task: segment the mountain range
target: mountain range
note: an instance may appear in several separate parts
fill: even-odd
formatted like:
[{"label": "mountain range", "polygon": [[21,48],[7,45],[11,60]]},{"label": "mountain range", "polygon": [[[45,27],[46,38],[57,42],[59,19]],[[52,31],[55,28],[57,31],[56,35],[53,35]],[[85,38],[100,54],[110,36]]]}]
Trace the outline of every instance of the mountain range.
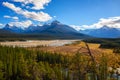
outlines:
[{"label": "mountain range", "polygon": [[13,35],[11,36],[15,35],[19,37],[31,38],[44,39],[81,39],[93,37],[104,38],[120,38],[120,29],[115,28],[111,28],[107,26],[106,25],[98,29],[89,29],[77,31],[73,28],[67,25],[63,24],[56,20],[52,22],[51,23],[45,24],[41,26],[30,25],[29,27],[24,29],[16,26],[11,26],[8,24],[6,24],[4,28],[0,29],[0,38],[2,35],[2,38],[4,34],[4,36],[8,35],[7,36]]},{"label": "mountain range", "polygon": [[81,33],[89,35],[94,37],[103,38],[120,38],[120,29],[116,28],[111,28],[105,25],[105,26],[102,27],[98,29],[90,29],[84,30],[80,30]]},{"label": "mountain range", "polygon": [[8,24],[6,24],[4,28],[2,30],[6,31],[7,34],[9,31],[10,35],[11,33],[16,34],[19,36],[21,36],[29,38],[45,39],[82,39],[91,37],[85,34],[83,34],[77,31],[71,27],[67,25],[63,24],[58,21],[54,20],[56,21],[51,22],[53,23],[46,24],[42,26],[40,26],[30,25],[28,28],[24,29],[20,28],[16,26],[11,26]]}]

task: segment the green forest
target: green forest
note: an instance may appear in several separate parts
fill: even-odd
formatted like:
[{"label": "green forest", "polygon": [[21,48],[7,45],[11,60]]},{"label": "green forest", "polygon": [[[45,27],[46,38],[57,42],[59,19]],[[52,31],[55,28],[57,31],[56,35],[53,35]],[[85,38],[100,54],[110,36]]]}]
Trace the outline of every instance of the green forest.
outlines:
[{"label": "green forest", "polygon": [[116,74],[118,75],[117,77],[113,77],[114,72],[115,71],[107,69],[109,68],[108,64],[107,55],[106,57],[103,53],[99,59],[99,61],[97,61],[91,53],[88,46],[87,45],[88,51],[89,53],[86,55],[79,52],[76,52],[73,56],[65,55],[58,53],[53,53],[42,51],[23,48],[15,47],[0,46],[0,80],[118,80],[118,77],[119,75],[117,71]]}]

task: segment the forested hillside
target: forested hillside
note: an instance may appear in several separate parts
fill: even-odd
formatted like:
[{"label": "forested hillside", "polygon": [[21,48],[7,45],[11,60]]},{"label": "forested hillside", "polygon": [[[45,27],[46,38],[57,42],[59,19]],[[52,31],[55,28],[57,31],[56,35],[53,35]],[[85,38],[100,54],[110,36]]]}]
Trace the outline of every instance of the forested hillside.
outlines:
[{"label": "forested hillside", "polygon": [[[113,80],[112,78],[116,79],[112,76],[114,73],[114,71],[118,66],[119,68],[119,60],[114,63],[108,63],[111,61],[107,61],[110,59],[104,54],[100,54],[102,55],[96,58],[91,53],[88,46],[87,46],[89,54],[87,55],[82,54],[79,52],[73,53],[75,54],[71,56],[67,55],[64,55],[56,53],[45,52],[41,51],[24,49],[24,48],[0,46],[0,80]],[[114,70],[109,70],[109,67],[114,68]],[[119,75],[118,71],[117,73],[116,71],[116,75]],[[117,58],[119,59],[118,55]],[[117,56],[112,56],[115,57]],[[111,79],[108,79],[109,78]]]}]

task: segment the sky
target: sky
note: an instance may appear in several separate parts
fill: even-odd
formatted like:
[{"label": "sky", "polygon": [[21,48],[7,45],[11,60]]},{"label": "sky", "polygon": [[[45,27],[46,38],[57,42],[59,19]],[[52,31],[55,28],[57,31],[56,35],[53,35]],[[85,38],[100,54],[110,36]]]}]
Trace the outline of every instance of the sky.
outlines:
[{"label": "sky", "polygon": [[61,22],[62,23],[69,25],[77,30],[82,29],[90,29],[99,28],[105,25],[109,26],[110,27],[120,28],[120,0],[0,0],[0,27],[4,27],[5,24],[15,25],[21,27],[25,28],[32,24],[37,25],[41,25],[45,23],[48,23],[54,20],[57,20]]}]

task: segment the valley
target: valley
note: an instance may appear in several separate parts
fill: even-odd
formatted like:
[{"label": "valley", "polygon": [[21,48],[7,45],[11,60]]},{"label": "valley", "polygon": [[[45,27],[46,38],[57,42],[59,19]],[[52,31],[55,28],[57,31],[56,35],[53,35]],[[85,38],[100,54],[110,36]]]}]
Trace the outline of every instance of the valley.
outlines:
[{"label": "valley", "polygon": [[0,0],[0,80],[120,80],[120,0]]},{"label": "valley", "polygon": [[[17,47],[21,47],[29,49],[33,49],[37,50],[50,52],[54,53],[54,52],[58,53],[71,55],[72,54],[78,52],[85,54],[89,53],[88,52],[87,48],[86,47],[85,42],[82,40],[28,40],[24,41],[10,41],[0,42],[0,45],[3,46]],[[101,44],[102,43],[95,43],[91,42],[86,44],[90,45],[89,46],[92,53],[96,55],[96,54],[99,55],[101,53],[113,53],[113,49],[105,48],[100,48]]]},{"label": "valley", "polygon": [[[25,78],[25,80],[31,80],[31,78],[35,79],[35,80],[40,79],[47,80],[51,79],[54,80],[66,80],[66,78],[68,78],[67,80],[77,80],[75,79],[82,80],[98,80],[93,78],[95,77],[99,78],[102,80],[106,80],[106,78],[111,78],[108,80],[112,80],[114,79],[116,80],[117,77],[119,77],[119,70],[120,54],[118,53],[114,53],[112,47],[111,49],[107,48],[100,48],[101,43],[96,43],[90,42],[90,41],[94,41],[90,39],[88,44],[82,40],[29,40],[27,41],[12,41],[0,42],[0,65],[2,65],[0,68],[0,70],[5,69],[5,71],[2,71],[0,72],[2,76],[1,75],[0,79],[6,78],[4,79],[11,78],[11,75],[16,77],[12,77],[13,79],[17,80],[18,78],[21,79]],[[7,65],[8,65],[8,67],[4,67]],[[3,75],[6,75],[4,78]],[[86,43],[88,46],[87,48]],[[94,39],[95,42],[96,40]],[[93,72],[96,71],[98,72]],[[116,71],[118,72],[113,72]],[[79,76],[81,75],[82,77]],[[90,49],[90,53],[89,51]],[[9,71],[10,69],[10,73]]]},{"label": "valley", "polygon": [[[3,78],[13,80],[21,80],[25,77],[25,80],[31,80],[31,78],[33,78],[32,80],[114,80],[118,79],[119,80],[120,59],[120,44],[119,31],[115,29],[107,28],[109,27],[104,27],[100,29],[92,31],[91,33],[95,35],[99,35],[94,37],[92,35],[80,32],[75,30],[69,26],[68,26],[57,21],[53,21],[52,23],[48,25],[38,26],[29,26],[26,30],[22,30],[14,26],[11,26],[7,25],[7,28],[0,29],[0,59],[1,57],[0,66],[1,64],[0,69],[1,76],[0,78]],[[118,32],[112,35],[108,33],[116,32],[117,31]],[[105,35],[105,38],[95,38],[98,37],[104,37]],[[115,35],[119,35],[117,39]],[[96,31],[100,31],[97,34]],[[99,79],[95,79],[96,76]],[[104,33],[102,36],[100,34]],[[18,64],[23,64],[21,65]],[[5,66],[8,65],[7,67]]]}]

